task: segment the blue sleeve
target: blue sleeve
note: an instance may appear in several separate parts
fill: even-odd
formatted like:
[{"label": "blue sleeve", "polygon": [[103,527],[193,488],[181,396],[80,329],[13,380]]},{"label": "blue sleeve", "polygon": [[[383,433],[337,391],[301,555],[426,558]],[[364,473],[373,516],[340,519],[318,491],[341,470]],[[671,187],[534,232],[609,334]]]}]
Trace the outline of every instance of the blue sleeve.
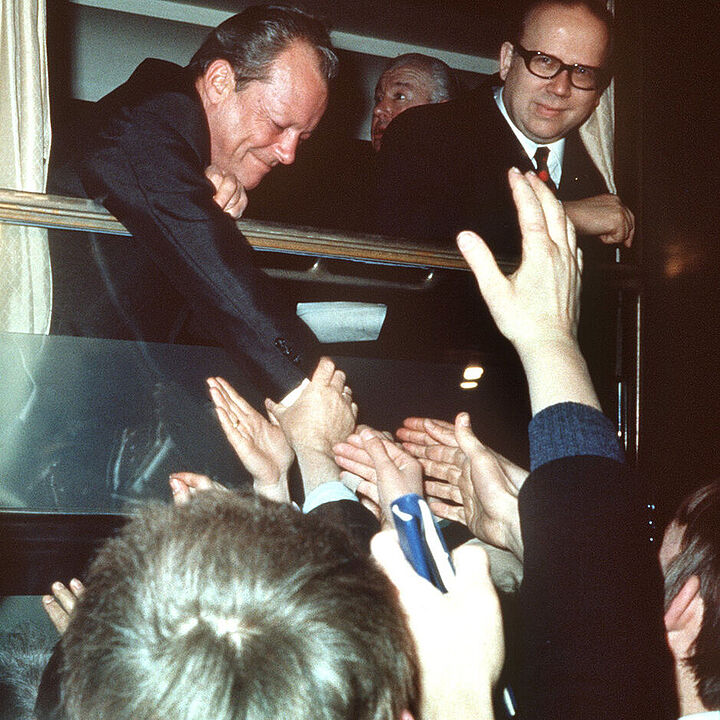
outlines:
[{"label": "blue sleeve", "polygon": [[529,425],[530,465],[531,471],[547,463],[557,459],[576,456],[597,456],[615,460],[624,464],[624,453],[620,446],[616,429],[612,422],[597,409],[578,403],[566,402],[547,407],[534,416]]}]

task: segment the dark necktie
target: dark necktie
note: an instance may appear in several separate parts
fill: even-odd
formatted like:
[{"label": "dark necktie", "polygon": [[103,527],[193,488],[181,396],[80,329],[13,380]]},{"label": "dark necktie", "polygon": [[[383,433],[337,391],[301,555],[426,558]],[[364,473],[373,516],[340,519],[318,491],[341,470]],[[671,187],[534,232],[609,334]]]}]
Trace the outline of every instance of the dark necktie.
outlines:
[{"label": "dark necktie", "polygon": [[550,150],[547,146],[539,146],[536,151],[534,158],[536,165],[538,177],[547,184],[550,189],[555,193],[557,188],[550,175],[547,162]]}]

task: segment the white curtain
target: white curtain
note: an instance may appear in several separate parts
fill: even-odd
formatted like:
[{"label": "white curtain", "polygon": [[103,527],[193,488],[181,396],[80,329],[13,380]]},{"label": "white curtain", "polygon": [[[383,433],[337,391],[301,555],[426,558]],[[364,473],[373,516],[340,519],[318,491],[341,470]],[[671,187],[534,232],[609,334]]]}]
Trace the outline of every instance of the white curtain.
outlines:
[{"label": "white curtain", "polygon": [[[616,192],[614,177],[614,80],[604,93],[596,110],[580,130],[581,137],[591,157],[602,174],[611,192]],[[610,11],[614,12],[614,0],[608,0],[607,6]]]},{"label": "white curtain", "polygon": [[[0,187],[35,192],[45,192],[51,137],[47,69],[45,0],[0,0]],[[0,331],[48,333],[51,309],[51,277],[47,233],[44,229],[15,226],[0,222]]]}]

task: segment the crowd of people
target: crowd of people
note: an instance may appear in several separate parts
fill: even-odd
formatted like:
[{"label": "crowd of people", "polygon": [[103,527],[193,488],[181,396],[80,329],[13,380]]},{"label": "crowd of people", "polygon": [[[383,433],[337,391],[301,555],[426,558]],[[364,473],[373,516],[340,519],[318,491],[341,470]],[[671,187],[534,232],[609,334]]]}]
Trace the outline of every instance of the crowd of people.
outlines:
[{"label": "crowd of people", "polygon": [[[393,167],[386,194],[403,226],[424,209],[423,228],[456,238],[498,329],[516,350],[525,372],[531,404],[529,471],[481,443],[466,412],[452,420],[410,417],[395,434],[364,426],[346,374],[318,350],[300,321],[285,312],[271,285],[253,266],[251,250],[235,224],[252,190],[275,165],[292,163],[298,144],[312,133],[325,108],[337,61],[323,25],[300,11],[274,7],[250,8],[213,31],[186,69],[150,60],[98,106],[98,130],[67,175],[107,206],[134,233],[132,252],[109,256],[90,240],[94,265],[111,291],[105,317],[91,303],[87,317],[59,320],[54,330],[174,341],[189,313],[275,391],[261,413],[221,377],[208,378],[208,393],[228,441],[253,479],[253,492],[238,494],[180,468],[169,479],[174,505],[147,504],[99,551],[85,579],[55,584],[42,603],[62,636],[42,676],[33,713],[35,720],[295,718],[426,720],[485,718],[636,718],[720,717],[720,482],[700,489],[680,505],[658,551],[649,541],[644,488],[625,462],[614,425],[604,416],[577,340],[583,258],[579,233],[630,245],[634,229],[633,214],[594,180],[578,192],[579,179],[599,178],[575,135],[608,83],[613,21],[602,5],[586,0],[543,0],[530,4],[514,37],[502,45],[499,76],[468,97],[442,79],[445,69],[410,55],[388,65],[378,84],[372,136],[382,172]],[[407,493],[426,497],[436,516],[465,524],[475,539],[453,550],[454,575],[445,594],[417,574],[404,556],[391,520],[390,505]],[[501,273],[493,253],[516,236],[523,261],[509,277]],[[509,629],[497,589],[513,595],[517,625]],[[302,497],[293,497],[287,477],[296,462],[302,479]],[[498,133],[483,146],[495,154],[478,152],[479,130]],[[439,94],[417,88],[423,76],[445,88]],[[512,215],[500,235],[486,221]],[[481,167],[486,154],[498,168]]]}]

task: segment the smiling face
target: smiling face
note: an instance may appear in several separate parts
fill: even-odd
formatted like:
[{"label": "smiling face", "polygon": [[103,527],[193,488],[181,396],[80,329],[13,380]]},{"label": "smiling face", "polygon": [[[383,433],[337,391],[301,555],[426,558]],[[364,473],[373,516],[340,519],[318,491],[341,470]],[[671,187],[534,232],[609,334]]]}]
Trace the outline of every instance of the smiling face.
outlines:
[{"label": "smiling face", "polygon": [[377,84],[375,92],[375,105],[373,110],[371,128],[371,140],[374,151],[379,151],[383,134],[393,118],[412,107],[431,103],[435,82],[429,73],[413,65],[407,65],[389,70],[382,74]]},{"label": "smiling face", "polygon": [[224,171],[234,173],[247,191],[257,186],[265,175],[278,163],[289,164],[293,162],[299,144],[310,136],[326,109],[328,94],[327,83],[320,71],[315,50],[302,41],[295,41],[277,56],[272,64],[267,81],[251,81],[236,93],[234,73],[226,60],[214,60],[196,83],[206,112],[211,137],[211,163]]},{"label": "smiling face", "polygon": [[[502,46],[500,60],[500,75],[504,82],[503,99],[509,115],[515,125],[525,136],[538,143],[546,144],[564,137],[584,122],[597,106],[601,94],[600,90],[584,90],[573,87],[565,70],[552,79],[539,78],[529,72],[522,58],[513,51],[513,45],[507,41]],[[609,37],[606,26],[583,6],[562,6],[548,3],[537,8],[528,19],[520,43],[526,49],[546,53],[561,59],[563,63],[602,67],[606,60]]]}]

